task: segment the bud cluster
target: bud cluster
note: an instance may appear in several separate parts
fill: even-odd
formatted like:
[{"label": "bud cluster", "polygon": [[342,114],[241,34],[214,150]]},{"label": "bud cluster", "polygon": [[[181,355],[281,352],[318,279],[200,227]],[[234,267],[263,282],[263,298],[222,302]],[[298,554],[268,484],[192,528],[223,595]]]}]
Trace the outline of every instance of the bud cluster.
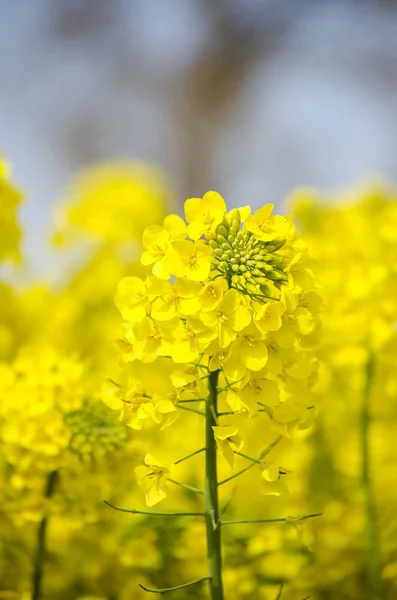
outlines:
[{"label": "bud cluster", "polygon": [[85,402],[82,407],[66,414],[64,420],[70,432],[71,436],[69,443],[69,449],[76,454],[82,460],[86,462],[95,460],[111,454],[123,445],[126,440],[127,432],[118,419],[115,419],[110,409],[103,402]]},{"label": "bud cluster", "polygon": [[279,239],[266,242],[256,239],[252,232],[241,230],[241,219],[240,212],[237,208],[224,218],[221,224],[217,226],[215,236],[209,243],[214,250],[211,271],[218,271],[228,282],[229,286],[254,297],[256,296],[269,297],[269,284],[270,280],[278,288],[289,279],[284,271],[286,264],[285,257],[277,252],[286,244],[286,238]]}]

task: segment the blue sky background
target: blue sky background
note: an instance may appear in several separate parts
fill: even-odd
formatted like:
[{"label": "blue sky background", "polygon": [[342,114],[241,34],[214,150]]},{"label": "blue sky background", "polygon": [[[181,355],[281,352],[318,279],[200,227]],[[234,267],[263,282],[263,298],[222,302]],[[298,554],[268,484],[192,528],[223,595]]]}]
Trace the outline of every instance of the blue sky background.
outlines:
[{"label": "blue sky background", "polygon": [[2,0],[0,31],[0,149],[14,164],[14,178],[30,195],[20,214],[27,232],[24,242],[30,270],[37,276],[59,277],[57,262],[51,255],[45,237],[51,222],[53,205],[75,170],[98,161],[125,157],[154,162],[164,167],[176,187],[179,204],[188,196],[199,195],[212,188],[220,191],[231,204],[280,202],[294,186],[310,184],[326,189],[345,186],[375,171],[396,180],[397,176],[397,8],[393,2],[356,1],[240,0],[221,1],[193,0],[62,0]]}]

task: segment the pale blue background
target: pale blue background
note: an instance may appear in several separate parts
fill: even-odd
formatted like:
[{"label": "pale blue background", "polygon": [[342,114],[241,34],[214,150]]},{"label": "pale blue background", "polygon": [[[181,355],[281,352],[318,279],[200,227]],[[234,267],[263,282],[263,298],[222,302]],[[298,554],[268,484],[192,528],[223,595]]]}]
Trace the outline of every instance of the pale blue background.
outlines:
[{"label": "pale blue background", "polygon": [[[165,168],[175,184],[180,204],[186,196],[202,194],[211,187],[219,190],[231,204],[244,203],[280,202],[292,187],[309,183],[326,189],[351,183],[371,171],[397,178],[397,7],[391,1],[223,0],[1,0],[0,7],[0,149],[15,164],[14,177],[29,193],[29,202],[23,207],[22,218],[28,232],[24,243],[29,255],[29,266],[36,275],[60,276],[44,237],[51,220],[51,207],[74,170],[96,161],[126,156],[156,162]],[[211,70],[214,64],[220,66],[214,75]]]}]

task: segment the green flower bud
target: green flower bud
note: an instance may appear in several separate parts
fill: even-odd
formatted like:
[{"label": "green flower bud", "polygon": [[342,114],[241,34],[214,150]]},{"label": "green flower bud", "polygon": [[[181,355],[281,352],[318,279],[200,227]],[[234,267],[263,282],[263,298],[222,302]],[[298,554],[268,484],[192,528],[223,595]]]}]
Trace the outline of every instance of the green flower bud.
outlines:
[{"label": "green flower bud", "polygon": [[278,240],[274,240],[272,241],[273,251],[277,251],[278,250],[285,245],[286,241],[287,241],[286,238],[285,238]]},{"label": "green flower bud", "polygon": [[267,283],[267,279],[265,277],[261,276],[256,276],[254,281],[261,285],[265,285]]},{"label": "green flower bud", "polygon": [[233,214],[232,223],[232,227],[240,231],[241,219],[240,213],[237,209]]},{"label": "green flower bud", "polygon": [[235,285],[245,290],[250,286],[251,294],[262,295],[269,292],[268,287],[269,281],[274,281],[271,292],[274,293],[274,287],[280,288],[287,279],[283,269],[285,258],[274,254],[276,248],[280,248],[286,240],[278,240],[269,243],[260,241],[250,232],[240,230],[241,224],[241,217],[238,210],[233,210],[229,215],[228,219],[224,218],[222,222],[216,229],[216,239],[209,242],[214,249],[214,263],[211,269],[220,271]]},{"label": "green flower bud", "polygon": [[273,255],[270,259],[269,257],[268,263],[277,267],[282,267],[285,261],[284,257],[275,255]]},{"label": "green flower bud", "polygon": [[257,268],[266,273],[271,272],[273,269],[274,268],[270,265],[264,262],[257,262],[256,264]]},{"label": "green flower bud", "polygon": [[258,289],[256,285],[252,283],[248,282],[247,281],[246,286],[247,291],[253,294],[257,294],[258,293]]},{"label": "green flower bud", "polygon": [[261,286],[260,284],[260,289],[263,294],[268,295],[269,293],[269,289],[268,285],[264,284],[262,284]]},{"label": "green flower bud", "polygon": [[217,237],[219,240],[220,236],[223,236],[225,238],[227,238],[228,234],[228,232],[226,228],[222,225],[219,225],[217,228]]},{"label": "green flower bud", "polygon": [[229,211],[229,219],[232,224],[234,221],[238,221],[239,224],[241,222],[241,218],[240,214],[239,209],[235,208]]},{"label": "green flower bud", "polygon": [[287,276],[281,271],[277,269],[267,274],[267,276],[268,278],[274,281],[285,281],[287,280]]}]

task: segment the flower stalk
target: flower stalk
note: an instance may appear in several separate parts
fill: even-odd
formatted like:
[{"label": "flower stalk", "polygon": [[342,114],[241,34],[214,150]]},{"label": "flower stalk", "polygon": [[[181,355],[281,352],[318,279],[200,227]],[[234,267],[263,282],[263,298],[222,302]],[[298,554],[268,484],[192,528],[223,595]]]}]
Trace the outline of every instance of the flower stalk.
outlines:
[{"label": "flower stalk", "polygon": [[128,509],[116,506],[105,500],[104,503],[115,510],[122,512],[133,514],[152,516],[165,517],[198,516],[202,517],[205,516],[204,513],[192,512],[161,512],[147,511],[135,509]]},{"label": "flower stalk", "polygon": [[[40,600],[41,596],[42,583],[46,549],[46,536],[48,521],[48,517],[46,514],[40,522],[37,533],[37,542],[34,562],[32,582],[32,600]],[[51,471],[48,476],[44,497],[47,500],[51,498],[54,491],[57,479],[57,471]]]},{"label": "flower stalk", "polygon": [[366,368],[366,376],[361,413],[361,440],[362,462],[362,480],[363,486],[366,517],[366,528],[368,567],[368,578],[369,582],[368,591],[368,600],[384,600],[384,596],[381,572],[379,540],[377,531],[376,506],[371,472],[370,455],[370,441],[369,437],[371,420],[370,407],[370,398],[375,366],[374,361],[374,357],[371,353],[369,357]]},{"label": "flower stalk", "polygon": [[236,520],[232,520],[224,521],[222,519],[221,525],[247,524],[252,523],[283,523],[281,522],[290,523],[294,523],[317,517],[321,516],[323,513],[315,513],[296,517],[272,518],[264,519],[259,518],[257,519]]},{"label": "flower stalk", "polygon": [[159,594],[161,595],[170,592],[193,586],[201,583],[205,581],[209,580],[209,577],[205,577],[198,579],[191,582],[168,588],[150,588],[146,587],[139,583],[139,587],[145,591],[151,593]]},{"label": "flower stalk", "polygon": [[210,581],[210,596],[211,600],[223,600],[222,567],[221,544],[221,534],[218,491],[217,462],[217,452],[216,443],[213,432],[213,428],[217,423],[217,388],[219,375],[219,371],[214,371],[211,375],[209,381],[209,386],[210,394],[206,404],[206,444],[205,477],[205,498],[207,546],[207,556]]}]

